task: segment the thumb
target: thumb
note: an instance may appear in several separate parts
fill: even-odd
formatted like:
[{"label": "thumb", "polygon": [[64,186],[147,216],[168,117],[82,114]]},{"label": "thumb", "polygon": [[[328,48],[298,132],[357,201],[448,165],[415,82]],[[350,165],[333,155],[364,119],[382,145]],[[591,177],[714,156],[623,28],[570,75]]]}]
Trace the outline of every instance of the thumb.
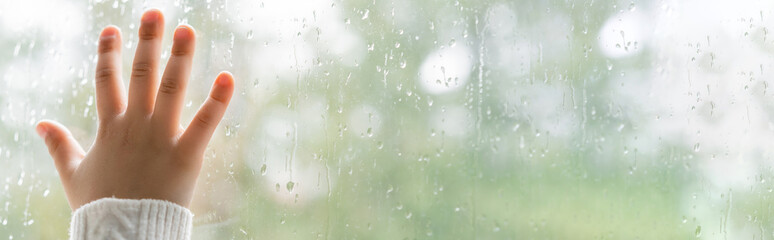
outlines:
[{"label": "thumb", "polygon": [[63,126],[56,122],[45,120],[38,123],[36,127],[36,131],[40,137],[44,140],[49,150],[49,154],[53,157],[57,170],[61,177],[69,177],[72,172],[77,168],[78,164],[85,154],[83,150],[76,140],[72,136],[70,132]]}]

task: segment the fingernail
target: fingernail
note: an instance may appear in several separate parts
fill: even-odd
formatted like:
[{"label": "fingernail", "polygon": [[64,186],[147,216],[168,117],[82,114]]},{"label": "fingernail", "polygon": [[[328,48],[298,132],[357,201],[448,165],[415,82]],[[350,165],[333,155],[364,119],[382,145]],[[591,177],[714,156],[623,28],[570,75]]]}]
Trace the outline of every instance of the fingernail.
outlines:
[{"label": "fingernail", "polygon": [[156,9],[152,9],[147,11],[142,15],[141,22],[146,23],[152,23],[158,21],[160,13],[160,11]]},{"label": "fingernail", "polygon": [[192,30],[189,26],[181,25],[182,26],[178,26],[174,34],[174,39],[190,39],[192,34],[191,35]]},{"label": "fingernail", "polygon": [[215,83],[221,86],[226,86],[230,85],[229,77],[230,78],[232,78],[230,73],[226,72],[222,72],[218,77]]},{"label": "fingernail", "polygon": [[100,37],[101,40],[106,40],[115,38],[117,36],[118,30],[114,27],[108,27],[104,29],[101,34]]},{"label": "fingernail", "polygon": [[48,129],[43,125],[42,124],[38,124],[36,128],[36,131],[39,136],[44,139],[46,138]]}]

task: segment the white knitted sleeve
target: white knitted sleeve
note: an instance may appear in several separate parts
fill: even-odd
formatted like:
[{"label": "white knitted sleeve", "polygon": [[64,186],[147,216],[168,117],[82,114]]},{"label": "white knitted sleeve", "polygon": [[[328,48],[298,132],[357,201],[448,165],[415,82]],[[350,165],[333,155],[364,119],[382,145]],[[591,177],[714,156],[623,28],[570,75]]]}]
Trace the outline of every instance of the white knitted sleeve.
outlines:
[{"label": "white knitted sleeve", "polygon": [[129,199],[103,198],[87,204],[77,209],[74,213],[71,220],[70,235],[70,240],[99,239],[130,239],[145,240],[168,239],[190,239],[193,215],[187,208],[168,201],[148,199],[137,200]]}]

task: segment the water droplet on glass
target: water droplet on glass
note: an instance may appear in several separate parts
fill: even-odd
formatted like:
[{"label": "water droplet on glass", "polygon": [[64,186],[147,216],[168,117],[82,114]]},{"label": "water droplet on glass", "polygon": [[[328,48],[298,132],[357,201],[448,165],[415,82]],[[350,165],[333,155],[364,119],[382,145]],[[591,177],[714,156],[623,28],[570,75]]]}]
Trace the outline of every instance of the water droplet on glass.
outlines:
[{"label": "water droplet on glass", "polygon": [[366,19],[369,17],[370,10],[368,9],[366,9],[361,19],[365,20]]},{"label": "water droplet on glass", "polygon": [[17,184],[17,185],[21,186],[23,184],[24,180],[25,172],[21,172],[18,179]]},{"label": "water droplet on glass", "polygon": [[295,183],[291,181],[289,181],[286,185],[287,190],[288,192],[292,192],[294,187]]},{"label": "water droplet on glass", "polygon": [[225,128],[225,135],[228,137],[233,136],[235,133],[235,128],[231,126],[228,126],[228,124]]},{"label": "water droplet on glass", "polygon": [[19,54],[21,47],[21,43],[17,43],[17,44],[14,49],[13,54],[14,57],[19,55]]},{"label": "water droplet on glass", "polygon": [[267,165],[265,164],[263,164],[260,169],[260,172],[262,176],[265,176],[267,171]]}]

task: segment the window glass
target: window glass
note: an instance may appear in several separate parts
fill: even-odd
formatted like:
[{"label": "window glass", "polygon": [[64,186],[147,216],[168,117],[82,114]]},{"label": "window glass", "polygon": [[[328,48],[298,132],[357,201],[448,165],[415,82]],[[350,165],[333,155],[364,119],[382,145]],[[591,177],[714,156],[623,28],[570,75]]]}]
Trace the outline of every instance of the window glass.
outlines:
[{"label": "window glass", "polygon": [[195,214],[194,239],[765,239],[774,237],[771,202],[773,194],[774,91],[769,89],[774,67],[773,2],[752,0],[625,1],[425,0],[205,0],[147,1],[109,0],[71,1],[29,0],[0,2],[0,239],[58,239],[66,236],[71,212],[50,156],[32,128],[41,118],[60,120],[86,148],[93,143],[97,124],[94,89],[97,37],[102,28],[111,23],[123,29],[125,80],[131,67],[141,12],[152,7],[161,9],[168,19],[162,63],[168,58],[173,27],[182,23],[193,25],[198,34],[193,74],[188,90],[183,125],[193,117],[219,70],[232,71],[238,87],[231,105],[208,149],[191,209]]}]

